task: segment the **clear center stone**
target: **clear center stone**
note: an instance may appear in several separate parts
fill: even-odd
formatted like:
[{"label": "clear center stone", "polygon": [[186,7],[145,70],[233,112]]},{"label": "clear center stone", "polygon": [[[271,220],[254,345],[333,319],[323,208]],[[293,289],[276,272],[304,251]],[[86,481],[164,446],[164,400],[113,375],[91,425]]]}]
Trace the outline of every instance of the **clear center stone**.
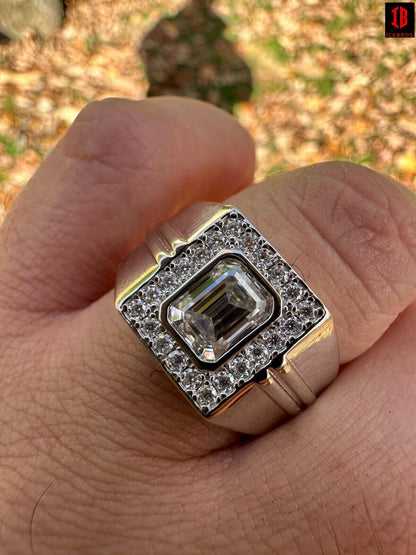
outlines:
[{"label": "clear center stone", "polygon": [[187,290],[183,292],[167,306],[167,321],[199,359],[204,362],[216,362],[249,334],[268,320],[275,310],[275,298],[240,259],[228,257],[221,260]]}]

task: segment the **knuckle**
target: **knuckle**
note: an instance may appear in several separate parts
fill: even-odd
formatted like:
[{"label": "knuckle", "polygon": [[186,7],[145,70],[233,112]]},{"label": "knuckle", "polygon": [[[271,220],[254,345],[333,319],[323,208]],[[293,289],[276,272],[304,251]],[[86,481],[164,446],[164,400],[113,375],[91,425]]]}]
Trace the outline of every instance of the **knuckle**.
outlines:
[{"label": "knuckle", "polygon": [[258,222],[267,218],[277,244],[281,243],[287,259],[321,296],[333,313],[340,336],[340,345],[344,345],[341,357],[362,352],[379,337],[403,309],[415,299],[416,285],[416,195],[395,181],[367,168],[348,162],[327,162],[298,170],[272,179],[257,191],[254,203]]},{"label": "knuckle", "polygon": [[390,179],[364,167],[349,162],[334,162],[318,165],[309,173],[305,173],[298,186],[294,188],[293,200],[296,207],[323,239],[326,247],[347,270],[357,282],[361,282],[366,294],[374,301],[377,309],[386,314],[397,312],[397,303],[409,302],[416,283],[416,197],[402,186]]}]

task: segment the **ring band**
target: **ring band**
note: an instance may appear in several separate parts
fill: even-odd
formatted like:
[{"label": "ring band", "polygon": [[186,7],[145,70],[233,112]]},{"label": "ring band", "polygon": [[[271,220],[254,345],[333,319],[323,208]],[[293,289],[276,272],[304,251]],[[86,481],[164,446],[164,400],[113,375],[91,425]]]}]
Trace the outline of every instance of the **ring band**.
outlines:
[{"label": "ring band", "polygon": [[166,373],[202,417],[211,422],[247,434],[263,433],[304,410],[335,377],[339,367],[338,348],[332,317],[325,306],[290,265],[235,207],[209,203],[196,203],[181,212],[147,236],[145,242],[121,265],[117,278],[115,298],[116,308],[134,331],[158,359]]}]

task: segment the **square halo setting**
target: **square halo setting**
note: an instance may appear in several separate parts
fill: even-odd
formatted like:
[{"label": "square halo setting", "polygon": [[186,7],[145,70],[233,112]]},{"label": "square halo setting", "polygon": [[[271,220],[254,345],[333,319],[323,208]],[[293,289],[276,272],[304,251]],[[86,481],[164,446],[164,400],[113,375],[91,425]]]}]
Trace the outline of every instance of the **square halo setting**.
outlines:
[{"label": "square halo setting", "polygon": [[172,378],[198,410],[205,416],[210,415],[251,381],[275,359],[282,356],[326,315],[322,304],[300,277],[256,229],[234,208],[229,212],[207,227],[190,243],[182,247],[121,303],[119,310],[128,323],[154,353]]}]

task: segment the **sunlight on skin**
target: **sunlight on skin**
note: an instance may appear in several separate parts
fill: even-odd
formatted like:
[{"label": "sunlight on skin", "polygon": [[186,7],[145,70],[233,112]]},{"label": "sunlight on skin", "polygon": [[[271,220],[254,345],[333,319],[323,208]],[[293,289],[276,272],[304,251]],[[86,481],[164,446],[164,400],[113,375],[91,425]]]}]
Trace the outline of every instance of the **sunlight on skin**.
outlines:
[{"label": "sunlight on skin", "polygon": [[[225,113],[195,101],[170,98],[139,102],[112,100],[90,106],[43,164],[16,203],[0,231],[1,404],[0,409],[2,459],[0,509],[3,552],[39,553],[230,552],[308,553],[359,552],[403,553],[416,550],[414,490],[416,484],[414,427],[416,423],[414,370],[416,321],[416,199],[408,190],[386,177],[349,163],[331,163],[307,167],[249,188],[254,170],[253,144],[244,130]],[[201,421],[160,371],[156,363],[114,310],[112,288],[119,263],[157,224],[193,201],[206,199],[234,203],[305,278],[334,315],[343,366],[340,375],[312,406],[293,420],[260,438],[245,438]]]}]

